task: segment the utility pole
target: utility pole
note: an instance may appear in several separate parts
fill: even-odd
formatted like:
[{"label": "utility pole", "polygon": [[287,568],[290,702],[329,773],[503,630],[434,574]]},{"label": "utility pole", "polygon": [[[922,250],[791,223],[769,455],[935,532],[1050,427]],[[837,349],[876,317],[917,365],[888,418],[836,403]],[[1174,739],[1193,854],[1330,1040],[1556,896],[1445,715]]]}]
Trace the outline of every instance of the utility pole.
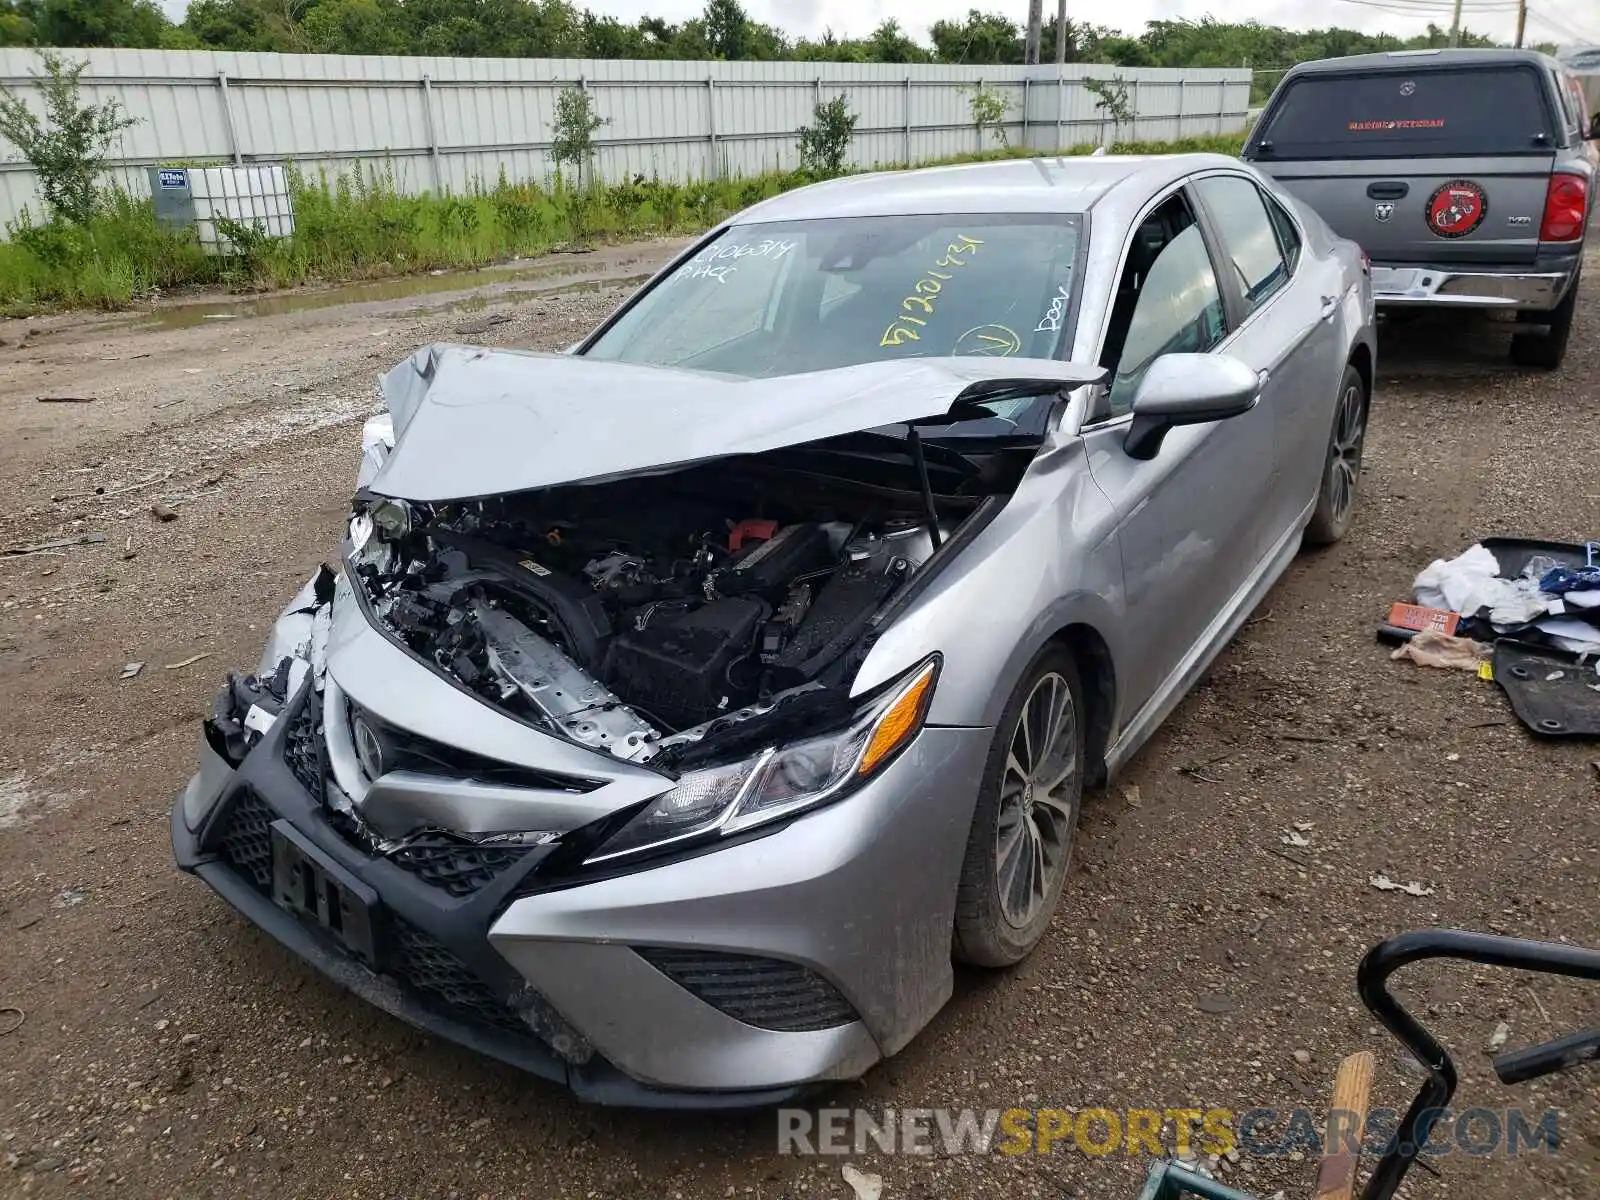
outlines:
[{"label": "utility pole", "polygon": [[1036,65],[1039,59],[1042,19],[1042,0],[1030,0],[1027,31],[1025,42],[1025,64]]},{"label": "utility pole", "polygon": [[[1058,66],[1065,64],[1067,40],[1067,0],[1058,0],[1058,6],[1056,36],[1056,62]],[[1520,23],[1519,25],[1519,46],[1520,44]],[[1525,1],[1523,7],[1525,11]]]},{"label": "utility pole", "polygon": [[1457,47],[1459,42],[1462,12],[1462,0],[1454,0],[1452,20],[1449,36],[1449,47]]},{"label": "utility pole", "polygon": [[1516,48],[1523,48],[1527,11],[1527,0],[1519,0],[1517,14],[1517,19],[1515,43]]}]

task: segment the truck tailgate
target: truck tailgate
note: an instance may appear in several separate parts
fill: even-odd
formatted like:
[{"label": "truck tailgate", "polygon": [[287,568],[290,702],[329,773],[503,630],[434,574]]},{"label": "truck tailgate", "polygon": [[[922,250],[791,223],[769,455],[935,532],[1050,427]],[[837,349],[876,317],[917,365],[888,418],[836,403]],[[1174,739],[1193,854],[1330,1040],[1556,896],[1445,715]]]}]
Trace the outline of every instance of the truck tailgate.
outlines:
[{"label": "truck tailgate", "polygon": [[1554,109],[1545,75],[1528,62],[1474,65],[1458,60],[1396,54],[1384,68],[1329,71],[1290,78],[1274,96],[1245,146],[1245,157],[1308,203],[1340,234],[1359,243],[1377,263],[1522,264],[1536,259],[1549,179],[1563,135],[1563,117]]},{"label": "truck tailgate", "polygon": [[1360,244],[1376,263],[1529,264],[1537,257],[1542,217],[1554,154],[1489,158],[1324,160],[1280,162],[1265,160],[1256,163],[1319,213],[1337,233]]}]

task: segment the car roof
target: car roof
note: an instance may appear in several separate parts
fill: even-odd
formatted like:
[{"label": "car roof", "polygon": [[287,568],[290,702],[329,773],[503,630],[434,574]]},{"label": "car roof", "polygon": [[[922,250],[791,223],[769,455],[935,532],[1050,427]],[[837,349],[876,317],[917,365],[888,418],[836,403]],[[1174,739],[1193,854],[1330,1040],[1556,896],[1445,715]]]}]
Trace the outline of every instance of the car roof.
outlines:
[{"label": "car roof", "polygon": [[1317,60],[1298,64],[1287,73],[1289,77],[1365,71],[1401,70],[1414,66],[1442,67],[1457,66],[1473,66],[1477,67],[1523,63],[1551,67],[1560,65],[1553,59],[1537,50],[1498,48],[1481,48],[1426,49],[1380,52]]},{"label": "car roof", "polygon": [[736,216],[736,224],[815,219],[824,217],[914,215],[948,213],[1084,213],[1113,190],[1148,195],[1198,170],[1242,166],[1239,160],[1225,155],[1196,153],[1152,156],[1061,156],[1014,159],[855,175],[807,186],[764,201]]}]

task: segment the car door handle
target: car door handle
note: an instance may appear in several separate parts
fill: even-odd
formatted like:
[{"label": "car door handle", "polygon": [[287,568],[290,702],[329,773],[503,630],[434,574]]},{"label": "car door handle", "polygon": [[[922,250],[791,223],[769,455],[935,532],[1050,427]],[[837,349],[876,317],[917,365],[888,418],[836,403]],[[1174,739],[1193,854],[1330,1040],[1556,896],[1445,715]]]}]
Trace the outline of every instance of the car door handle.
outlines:
[{"label": "car door handle", "polygon": [[1367,189],[1367,197],[1377,200],[1397,200],[1403,198],[1408,194],[1409,188],[1407,183],[1400,181],[1379,181],[1369,185]]},{"label": "car door handle", "polygon": [[1270,381],[1272,374],[1271,370],[1267,369],[1263,369],[1258,372],[1257,376],[1259,385],[1264,388]]},{"label": "car door handle", "polygon": [[1336,296],[1323,296],[1321,299],[1321,319],[1326,320],[1331,318],[1337,311],[1339,305],[1340,297]]}]

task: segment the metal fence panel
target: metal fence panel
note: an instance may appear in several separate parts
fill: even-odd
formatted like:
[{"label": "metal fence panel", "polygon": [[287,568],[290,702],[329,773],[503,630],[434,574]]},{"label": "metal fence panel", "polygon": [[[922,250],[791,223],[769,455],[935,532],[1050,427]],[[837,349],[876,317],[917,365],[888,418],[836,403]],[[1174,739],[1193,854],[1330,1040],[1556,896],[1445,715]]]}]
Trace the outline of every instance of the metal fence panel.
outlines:
[{"label": "metal fence panel", "polygon": [[[972,123],[970,93],[979,83],[995,90],[1008,104],[1003,135],[1009,145],[1048,150],[1121,139],[1162,140],[1238,132],[1245,127],[1251,77],[1248,68],[1130,69],[1105,66],[972,67],[932,65],[443,58],[99,49],[64,53],[87,62],[83,94],[93,102],[115,97],[139,123],[121,134],[108,163],[110,178],[133,194],[148,195],[147,166],[168,163],[287,163],[315,176],[374,171],[407,193],[492,187],[499,178],[545,183],[554,168],[549,153],[557,97],[562,88],[582,83],[605,124],[596,132],[595,174],[608,181],[641,176],[683,181],[720,174],[746,175],[796,166],[798,130],[812,123],[814,106],[842,94],[858,119],[850,160],[860,168],[953,157],[998,145],[996,131],[979,132]],[[0,220],[14,221],[24,207],[41,214],[35,178],[12,146],[0,157]],[[0,81],[36,102],[34,52],[0,48]],[[1084,80],[1123,80],[1136,119],[1113,127]]]}]

